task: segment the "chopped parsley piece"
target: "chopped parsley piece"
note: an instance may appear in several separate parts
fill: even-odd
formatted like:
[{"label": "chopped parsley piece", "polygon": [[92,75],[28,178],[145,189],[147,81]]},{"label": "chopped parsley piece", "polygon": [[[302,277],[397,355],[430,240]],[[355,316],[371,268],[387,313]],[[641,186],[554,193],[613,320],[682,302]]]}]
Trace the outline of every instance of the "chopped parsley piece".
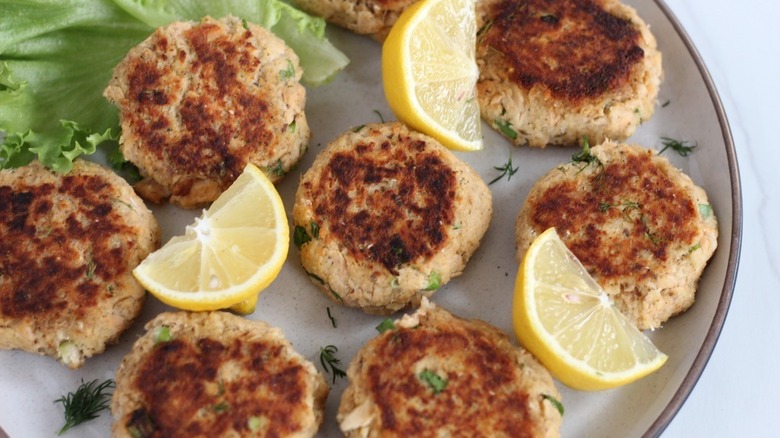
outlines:
[{"label": "chopped parsley piece", "polygon": [[505,120],[499,119],[494,119],[494,123],[501,133],[505,136],[513,140],[515,140],[518,136],[517,132],[512,129],[510,122]]},{"label": "chopped parsley piece", "polygon": [[393,330],[396,328],[394,322],[391,318],[386,318],[379,324],[375,327],[376,329],[380,334],[385,332],[389,330]]},{"label": "chopped parsley piece", "polygon": [[558,411],[562,417],[564,414],[564,407],[562,403],[558,400],[552,396],[547,394],[542,394],[543,399],[544,399],[550,402]]},{"label": "chopped parsley piece", "polygon": [[97,418],[100,412],[108,408],[111,398],[111,394],[106,390],[114,388],[114,381],[109,379],[99,384],[97,379],[86,383],[82,380],[80,385],[74,393],[69,393],[54,401],[54,403],[60,403],[64,406],[65,424],[58,432],[58,436],[75,426],[92,419]]},{"label": "chopped parsley piece", "polygon": [[271,176],[282,176],[285,174],[282,161],[283,160],[279,159],[274,166],[269,166],[264,168],[265,172]]},{"label": "chopped parsley piece", "polygon": [[312,238],[319,238],[319,227],[316,222],[312,221],[309,225],[309,231],[307,231],[305,227],[298,225],[295,226],[293,233],[293,242],[298,249],[299,249],[305,244],[312,240]]},{"label": "chopped parsley piece", "polygon": [[230,405],[227,401],[222,401],[212,406],[212,411],[216,413],[223,413],[229,410],[230,409]]},{"label": "chopped parsley piece", "polygon": [[661,106],[663,108],[667,107],[670,103],[670,100],[666,100]]},{"label": "chopped parsley piece", "polygon": [[300,249],[304,244],[310,242],[311,238],[308,234],[305,228],[297,224],[294,229],[293,236],[293,241],[296,247]]},{"label": "chopped parsley piece", "polygon": [[311,237],[315,239],[319,238],[319,230],[320,230],[319,226],[316,222],[312,221],[311,221],[309,225]]},{"label": "chopped parsley piece", "polygon": [[662,137],[661,139],[664,146],[658,153],[660,155],[665,151],[670,148],[676,152],[681,156],[685,157],[695,149],[699,145],[696,143],[690,143],[687,141],[681,141],[665,137]]},{"label": "chopped parsley piece", "polygon": [[447,379],[440,376],[433,371],[426,369],[418,374],[418,377],[428,385],[434,393],[434,394],[438,394],[446,388],[448,381]]},{"label": "chopped parsley piece", "polygon": [[339,368],[340,360],[334,356],[339,350],[333,345],[329,345],[320,349],[320,362],[325,372],[334,374],[332,382],[334,384],[337,377],[345,377],[346,375],[345,371]]},{"label": "chopped parsley piece", "polygon": [[513,167],[511,152],[510,153],[508,160],[503,166],[494,166],[493,168],[496,170],[501,171],[501,174],[488,183],[489,186],[501,179],[505,176],[507,177],[507,181],[511,180],[511,177],[518,171],[519,167]]},{"label": "chopped parsley piece", "polygon": [[293,78],[295,75],[295,69],[293,64],[292,61],[288,60],[286,69],[280,72],[281,78],[286,80],[289,79]]}]

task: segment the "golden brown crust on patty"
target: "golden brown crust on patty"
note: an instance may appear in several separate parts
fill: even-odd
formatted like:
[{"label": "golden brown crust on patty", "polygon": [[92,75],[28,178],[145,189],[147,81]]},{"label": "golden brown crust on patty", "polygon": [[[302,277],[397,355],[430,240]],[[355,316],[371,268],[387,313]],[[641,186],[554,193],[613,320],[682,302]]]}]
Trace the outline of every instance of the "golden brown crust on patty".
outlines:
[{"label": "golden brown crust on patty", "polygon": [[163,313],[146,325],[147,333],[138,340],[118,370],[111,408],[114,416],[113,437],[133,436],[137,432],[146,437],[237,436],[275,436],[296,437],[313,436],[319,428],[328,388],[322,376],[311,363],[295,352],[280,330],[258,321],[252,321],[225,312],[197,313]]},{"label": "golden brown crust on patty", "polygon": [[235,180],[249,161],[256,164],[274,181],[278,180],[296,163],[307,148],[310,134],[304,112],[305,90],[299,82],[302,73],[296,55],[282,40],[257,25],[245,24],[232,16],[217,21],[207,17],[200,23],[175,23],[157,30],[145,41],[130,51],[123,62],[117,66],[113,78],[105,92],[106,97],[120,108],[122,127],[122,151],[127,159],[136,164],[147,179],[136,187],[140,193],[151,201],[170,197],[172,202],[189,208],[212,201]]},{"label": "golden brown crust on patty", "polygon": [[558,436],[562,417],[548,398],[561,400],[550,375],[528,352],[510,343],[508,337],[492,326],[477,320],[466,321],[426,302],[418,311],[395,322],[395,327],[370,340],[358,353],[348,368],[349,384],[342,397],[337,419],[346,436],[404,436],[525,437]]},{"label": "golden brown crust on patty", "polygon": [[132,276],[131,271],[158,243],[158,225],[151,213],[124,180],[108,169],[97,164],[78,160],[68,174],[58,174],[35,162],[21,168],[0,171],[0,312],[0,348],[15,348],[53,356],[72,368],[80,367],[86,358],[99,353],[130,325],[141,309],[145,292]]},{"label": "golden brown crust on patty", "polygon": [[553,96],[577,104],[581,99],[598,95],[625,85],[627,81],[626,71],[643,58],[644,52],[640,45],[641,34],[629,20],[610,14],[594,2],[588,0],[551,2],[540,0],[523,1],[522,6],[513,1],[505,0],[493,4],[489,11],[493,19],[481,42],[503,55],[499,58],[504,62],[513,83],[529,88],[538,85],[546,87]]},{"label": "golden brown crust on patty", "polygon": [[487,228],[492,212],[490,191],[475,172],[432,138],[409,130],[400,123],[366,125],[355,131],[349,131],[333,141],[317,158],[300,183],[293,212],[297,232],[307,233],[309,240],[300,243],[303,266],[329,296],[341,302],[373,312],[392,312],[405,306],[428,287],[431,292],[461,272]]},{"label": "golden brown crust on patty", "polygon": [[335,24],[362,35],[369,35],[379,41],[384,41],[392,26],[405,9],[418,0],[293,0],[294,5],[312,14],[323,18],[330,23]]},{"label": "golden brown crust on patty", "polygon": [[590,149],[601,164],[570,163],[553,170],[535,184],[519,214],[516,229],[518,240],[517,259],[521,260],[533,239],[549,227],[555,227],[562,239],[588,270],[613,298],[620,309],[642,329],[658,327],[670,317],[687,309],[693,302],[698,278],[717,244],[717,223],[704,191],[655,151],[636,146],[608,143]]},{"label": "golden brown crust on patty", "polygon": [[661,75],[660,56],[655,47],[655,40],[635,11],[615,0],[568,0],[553,2],[538,0],[481,0],[478,5],[479,32],[477,54],[481,75],[478,85],[480,104],[484,118],[495,127],[503,126],[502,133],[515,132],[514,143],[543,147],[548,144],[574,145],[586,134],[594,144],[609,138],[621,140],[628,137],[639,123],[652,115]]}]

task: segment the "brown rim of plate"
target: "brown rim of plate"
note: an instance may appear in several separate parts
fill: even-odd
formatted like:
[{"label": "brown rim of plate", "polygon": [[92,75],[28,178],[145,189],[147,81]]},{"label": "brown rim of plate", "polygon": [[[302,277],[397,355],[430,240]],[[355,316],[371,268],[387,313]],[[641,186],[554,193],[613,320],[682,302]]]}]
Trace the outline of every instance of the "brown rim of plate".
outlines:
[{"label": "brown rim of plate", "polygon": [[643,437],[658,437],[671,422],[691,393],[702,374],[713,352],[725,322],[735,286],[740,256],[742,231],[742,206],[741,183],[733,139],[725,111],[713,81],[697,49],[679,21],[663,0],[653,0],[669,21],[686,47],[697,67],[710,97],[717,116],[725,146],[731,187],[732,220],[727,267],[723,286],[713,319],[702,344],[691,366],[678,389],[658,417],[643,435]]}]

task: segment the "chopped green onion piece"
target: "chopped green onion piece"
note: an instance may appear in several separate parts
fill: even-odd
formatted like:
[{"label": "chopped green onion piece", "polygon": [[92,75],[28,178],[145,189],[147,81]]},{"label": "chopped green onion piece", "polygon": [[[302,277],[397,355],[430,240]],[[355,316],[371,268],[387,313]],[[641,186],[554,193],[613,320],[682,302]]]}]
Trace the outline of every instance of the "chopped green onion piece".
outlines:
[{"label": "chopped green onion piece", "polygon": [[155,336],[155,343],[159,343],[166,342],[170,341],[172,338],[169,327],[165,326],[160,326],[157,330],[157,332]]},{"label": "chopped green onion piece", "polygon": [[394,322],[391,318],[385,318],[380,324],[375,327],[376,329],[380,334],[386,332],[384,331],[392,330],[396,328]]},{"label": "chopped green onion piece", "polygon": [[542,394],[543,399],[548,400],[558,411],[563,417],[564,414],[564,407],[562,403],[558,400],[550,395],[546,394]]},{"label": "chopped green onion piece", "polygon": [[441,286],[441,276],[437,271],[432,271],[428,276],[428,281],[427,285],[424,290],[429,291],[433,291],[439,289]]},{"label": "chopped green onion piece", "polygon": [[433,371],[426,369],[421,372],[418,375],[419,378],[428,384],[428,385],[434,393],[434,394],[438,394],[446,388],[448,382],[447,379],[440,376]]}]

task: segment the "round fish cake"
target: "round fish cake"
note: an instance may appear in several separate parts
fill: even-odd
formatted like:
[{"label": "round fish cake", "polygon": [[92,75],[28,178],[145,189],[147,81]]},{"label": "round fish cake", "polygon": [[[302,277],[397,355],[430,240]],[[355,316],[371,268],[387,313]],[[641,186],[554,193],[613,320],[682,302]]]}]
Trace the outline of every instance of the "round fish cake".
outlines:
[{"label": "round fish cake", "polygon": [[607,139],[622,141],[633,134],[639,124],[652,116],[662,76],[661,56],[654,37],[635,10],[615,0],[564,0],[552,2],[544,0],[479,0],[477,7],[478,32],[477,61],[480,72],[478,83],[478,98],[483,119],[517,145],[544,147],[548,145],[576,145],[586,136],[592,145],[600,143]]},{"label": "round fish cake", "polygon": [[547,228],[555,227],[564,242],[611,297],[619,309],[641,329],[659,328],[668,318],[686,310],[693,304],[698,281],[707,262],[717,248],[717,221],[705,192],[655,151],[638,146],[608,142],[578,155],[583,161],[569,163],[552,170],[534,185],[520,211],[516,222],[517,260],[521,261],[532,241]]},{"label": "round fish cake", "polygon": [[184,207],[195,207],[211,202],[235,180],[249,161],[261,168],[272,181],[277,181],[297,163],[308,147],[310,132],[304,112],[306,90],[299,82],[302,73],[297,56],[283,41],[262,27],[231,17],[215,20],[207,17],[200,22],[178,22],[156,30],[149,38],[131,50],[117,67],[104,95],[119,108],[122,128],[121,150],[125,157],[137,166],[145,178],[134,187],[146,199],[159,202],[165,199]]},{"label": "round fish cake", "polygon": [[550,373],[527,351],[511,343],[504,333],[482,321],[461,319],[424,300],[423,305],[414,313],[394,322],[394,326],[366,343],[351,362],[347,371],[349,383],[342,396],[337,418],[341,429],[348,437],[384,436],[447,437],[554,437],[560,435],[563,405]]},{"label": "round fish cake", "polygon": [[324,378],[309,361],[297,353],[279,330],[263,322],[250,320],[225,312],[170,312],[161,314],[146,325],[147,332],[137,340],[131,351],[123,360],[116,374],[116,386],[111,402],[111,411],[115,420],[112,430],[113,437],[176,437],[259,436],[310,437],[315,435],[322,421],[325,400],[329,390]]},{"label": "round fish cake", "polygon": [[76,160],[70,173],[62,174],[49,170],[36,161],[24,167],[0,171],[0,349],[17,349],[52,356],[71,368],[79,368],[87,358],[100,353],[128,327],[140,312],[146,293],[130,272],[158,245],[159,234],[157,221],[128,183],[109,169],[91,162]]},{"label": "round fish cake", "polygon": [[318,156],[300,182],[293,211],[294,241],[300,249],[302,266],[314,281],[332,300],[373,313],[392,313],[430,294],[462,272],[487,229],[492,215],[492,198],[490,190],[477,173],[434,139],[408,129],[400,123],[368,124],[345,133],[331,142]]},{"label": "round fish cake", "polygon": [[384,41],[394,23],[405,9],[418,0],[291,0],[295,5],[313,15],[320,16],[330,23],[340,26],[358,34],[370,36],[379,41]]}]

